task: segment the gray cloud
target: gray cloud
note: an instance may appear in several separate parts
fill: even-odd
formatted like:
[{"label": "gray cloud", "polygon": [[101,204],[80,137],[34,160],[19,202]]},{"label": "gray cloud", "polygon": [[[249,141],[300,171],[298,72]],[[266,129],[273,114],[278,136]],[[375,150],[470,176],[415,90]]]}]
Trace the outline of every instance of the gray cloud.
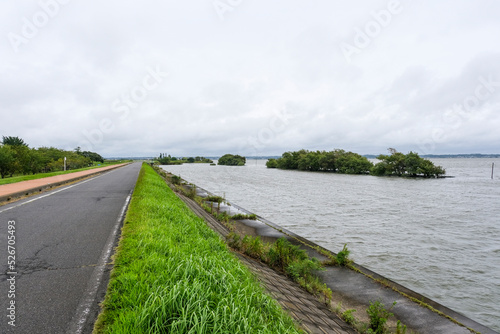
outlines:
[{"label": "gray cloud", "polygon": [[[1,3],[0,8],[0,50],[2,57],[0,64],[0,135],[18,135],[32,146],[54,146],[69,149],[83,145],[105,156],[147,156],[165,152],[177,155],[218,155],[230,152],[245,154],[279,154],[286,150],[343,148],[363,153],[382,153],[389,147],[426,153],[499,152],[500,98],[500,46],[491,38],[500,34],[500,4],[494,0],[466,1],[362,1],[355,4],[324,1],[309,3],[297,0],[268,3],[264,1],[243,2],[220,16],[210,0],[184,2],[172,1],[85,1],[39,0],[41,1]],[[349,60],[340,46],[348,44],[357,48]]]}]

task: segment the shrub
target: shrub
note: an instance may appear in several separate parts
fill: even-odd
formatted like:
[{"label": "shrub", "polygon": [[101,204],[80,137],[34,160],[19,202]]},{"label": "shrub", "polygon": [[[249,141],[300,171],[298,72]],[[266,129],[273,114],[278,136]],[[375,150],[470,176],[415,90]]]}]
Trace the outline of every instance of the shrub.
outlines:
[{"label": "shrub", "polygon": [[278,167],[277,160],[275,159],[269,159],[266,163],[266,167],[269,168],[276,168]]},{"label": "shrub", "polygon": [[231,219],[236,220],[245,220],[243,219],[256,220],[257,218],[258,217],[254,214],[238,214],[231,216]]},{"label": "shrub", "polygon": [[226,237],[227,243],[230,247],[237,249],[241,249],[241,239],[240,235],[234,232],[230,232]]},{"label": "shrub", "polygon": [[267,255],[268,260],[271,266],[278,268],[285,272],[288,266],[294,261],[301,261],[307,259],[308,257],[307,253],[302,249],[299,246],[291,244],[287,239],[283,238],[279,238],[275,243],[271,245]]},{"label": "shrub", "polygon": [[208,196],[204,199],[207,201],[215,202],[218,203],[222,203],[224,199],[222,197],[218,196]]},{"label": "shrub", "polygon": [[[385,325],[389,317],[394,315],[387,310],[386,310],[384,305],[379,301],[373,302],[375,303],[370,302],[370,306],[367,310],[367,313],[370,319],[369,329],[369,333],[379,334],[383,334],[387,333]],[[396,302],[394,302],[391,308],[396,304]]]},{"label": "shrub", "polygon": [[243,248],[244,253],[251,257],[256,258],[262,258],[263,256],[264,245],[259,236],[253,238],[249,236],[245,236],[242,241],[241,243],[241,247]]},{"label": "shrub", "polygon": [[356,320],[352,313],[356,312],[356,310],[354,309],[349,309],[344,312],[341,314],[343,320],[347,323],[353,326],[356,324]]},{"label": "shrub", "polygon": [[182,180],[180,176],[172,175],[171,178],[171,183],[175,185],[179,185],[181,184],[181,180]]},{"label": "shrub", "polygon": [[300,277],[308,277],[312,275],[312,270],[318,270],[321,268],[321,264],[319,262],[315,257],[311,259],[307,259],[300,261],[293,261],[286,269],[287,274],[291,276],[292,278],[296,280]]},{"label": "shrub", "polygon": [[337,254],[336,259],[337,264],[344,266],[350,263],[349,256],[350,252],[347,248],[347,244],[345,244],[342,250]]}]

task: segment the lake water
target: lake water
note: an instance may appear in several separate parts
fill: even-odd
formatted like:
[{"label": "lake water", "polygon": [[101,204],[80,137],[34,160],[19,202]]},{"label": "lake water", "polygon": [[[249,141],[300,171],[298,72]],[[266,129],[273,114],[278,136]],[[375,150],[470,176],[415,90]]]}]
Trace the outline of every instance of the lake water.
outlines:
[{"label": "lake water", "polygon": [[[187,164],[179,166],[161,166],[166,170],[213,193],[223,196],[228,200],[336,253],[347,243],[354,261],[382,275],[422,294],[493,329],[500,330],[500,159],[431,159],[435,164],[443,166],[452,178],[438,179],[409,179],[267,169],[264,160],[247,160],[247,165],[242,167],[212,166],[205,164]],[[490,179],[492,162],[496,164],[494,179]]]}]

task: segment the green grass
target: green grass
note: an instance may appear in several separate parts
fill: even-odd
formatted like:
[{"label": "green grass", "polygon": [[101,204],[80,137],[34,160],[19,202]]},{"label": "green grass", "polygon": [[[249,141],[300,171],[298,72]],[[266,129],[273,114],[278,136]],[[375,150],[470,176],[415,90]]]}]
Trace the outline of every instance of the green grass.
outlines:
[{"label": "green grass", "polygon": [[66,174],[98,168],[104,167],[121,163],[129,161],[118,162],[109,162],[101,163],[100,166],[95,165],[91,167],[84,168],[72,170],[63,171],[46,173],[40,173],[32,175],[21,175],[0,179],[0,185],[15,183],[25,181],[39,179],[54,176]]},{"label": "green grass", "polygon": [[331,303],[332,291],[313,272],[321,269],[321,263],[315,258],[310,258],[305,250],[301,249],[298,245],[294,245],[284,238],[280,238],[272,243],[263,243],[259,236],[255,237],[246,235],[242,238],[239,234],[232,232],[227,235],[228,245],[238,250],[251,257],[259,259],[271,267],[284,273],[298,283],[309,292],[319,297],[319,299],[327,304]]},{"label": "green grass", "polygon": [[217,234],[213,231],[181,201],[151,167],[144,164],[139,177],[126,218],[105,300],[102,305],[103,309],[94,328],[94,333],[300,333],[290,317],[286,316],[276,302],[266,295],[253,276],[229,251],[226,245]]}]

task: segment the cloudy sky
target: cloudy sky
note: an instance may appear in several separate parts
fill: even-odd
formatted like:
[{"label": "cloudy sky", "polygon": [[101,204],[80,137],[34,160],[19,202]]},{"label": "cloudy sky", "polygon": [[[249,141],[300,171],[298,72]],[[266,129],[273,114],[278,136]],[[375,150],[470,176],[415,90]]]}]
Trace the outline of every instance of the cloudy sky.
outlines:
[{"label": "cloudy sky", "polygon": [[161,152],[177,155],[200,155],[211,156],[232,153],[251,155],[279,155],[285,151],[302,149],[319,150],[345,149],[364,154],[385,153],[388,147],[425,154],[456,153],[500,153],[500,2],[495,0],[443,1],[375,0],[349,1],[327,0],[252,0],[131,1],[127,0],[25,0],[0,2],[0,135],[22,137],[31,147],[50,146],[67,149],[80,148],[97,152],[104,156],[156,156]]}]

